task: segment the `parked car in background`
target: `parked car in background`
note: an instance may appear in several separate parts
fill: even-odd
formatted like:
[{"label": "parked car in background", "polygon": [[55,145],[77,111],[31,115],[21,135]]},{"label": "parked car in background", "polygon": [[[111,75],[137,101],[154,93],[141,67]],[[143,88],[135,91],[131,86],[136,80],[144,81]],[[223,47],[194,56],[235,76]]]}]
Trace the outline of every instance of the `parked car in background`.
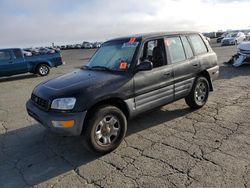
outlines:
[{"label": "parked car in background", "polygon": [[61,45],[60,48],[61,50],[65,50],[66,48],[66,46],[65,45]]},{"label": "parked car in background", "polygon": [[242,32],[233,32],[229,33],[222,39],[221,44],[222,46],[229,45],[236,45],[240,43],[246,39],[246,37],[244,33]]},{"label": "parked car in background", "polygon": [[100,42],[96,42],[93,44],[93,48],[100,48],[101,47],[101,43]]},{"label": "parked car in background", "polygon": [[212,40],[208,37],[204,36],[207,41],[210,42]]},{"label": "parked car in background", "polygon": [[93,48],[93,44],[92,44],[89,42],[83,42],[82,47],[85,49],[89,49]]},{"label": "parked car in background", "polygon": [[216,38],[217,38],[221,37],[224,33],[225,32],[220,31],[218,32],[216,32]]},{"label": "parked car in background", "polygon": [[216,43],[221,43],[222,39],[228,35],[228,32],[223,33],[220,37],[218,37],[216,41],[218,42]]},{"label": "parked car in background", "polygon": [[55,53],[55,50],[54,49],[46,48],[39,48],[39,53],[42,54],[50,54]]},{"label": "parked car in background", "polygon": [[31,73],[38,74],[42,76],[45,76],[49,74],[50,70],[50,68],[55,67],[62,65],[62,57],[60,53],[54,53],[42,55],[32,55],[31,52],[27,52],[17,48],[12,48],[14,49],[0,49],[0,77],[4,76],[8,76],[26,73],[30,72]]},{"label": "parked car in background", "polygon": [[250,64],[250,43],[249,41],[245,41],[241,43],[240,43],[237,48],[238,48],[237,53],[234,55],[232,57],[229,61],[230,64],[231,62],[234,67],[238,67],[244,64]]},{"label": "parked car in background", "polygon": [[33,56],[34,55],[39,55],[39,49],[37,48],[25,48],[24,50],[28,52],[31,52]]},{"label": "parked car in background", "polygon": [[30,51],[22,50],[22,52],[24,55],[25,56],[32,56],[32,53]]},{"label": "parked car in background", "polygon": [[217,37],[216,32],[210,32],[207,37],[212,38],[216,38]]},{"label": "parked car in background", "polygon": [[246,38],[246,40],[248,40],[249,42],[250,38],[250,32],[246,32],[245,34]]},{"label": "parked car in background", "polygon": [[115,39],[105,42],[101,47],[93,56],[87,65],[80,69],[71,73],[50,80],[41,84],[34,88],[30,99],[26,105],[28,114],[50,130],[65,135],[83,135],[82,138],[89,147],[95,151],[102,153],[110,152],[119,146],[126,134],[128,120],[142,113],[183,98],[191,108],[196,109],[203,107],[207,102],[210,91],[213,91],[213,82],[218,76],[219,72],[219,68],[217,64],[217,56],[208,43],[201,34],[194,32],[173,32],[169,33],[159,33],[138,35]]},{"label": "parked car in background", "polygon": [[77,49],[85,49],[100,48],[102,43],[103,42],[95,42],[93,43],[85,41],[81,44],[74,44],[62,45],[57,48],[60,48],[60,50]]},{"label": "parked car in background", "polygon": [[82,45],[80,44],[76,44],[75,47],[75,49],[81,49]]}]

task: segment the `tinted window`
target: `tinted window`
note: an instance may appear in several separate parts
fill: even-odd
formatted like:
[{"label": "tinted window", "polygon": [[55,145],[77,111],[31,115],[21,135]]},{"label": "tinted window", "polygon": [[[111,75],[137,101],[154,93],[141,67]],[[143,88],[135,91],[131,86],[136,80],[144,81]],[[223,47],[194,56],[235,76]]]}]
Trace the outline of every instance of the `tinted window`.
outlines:
[{"label": "tinted window", "polygon": [[207,48],[204,43],[204,42],[200,36],[198,35],[193,35],[189,36],[189,37],[193,47],[196,54],[206,53],[207,52]]},{"label": "tinted window", "polygon": [[165,43],[169,50],[170,56],[172,63],[176,63],[182,61],[184,61],[186,59],[185,54],[182,43],[180,37],[173,37],[165,39]]},{"label": "tinted window", "polygon": [[181,37],[183,44],[187,59],[188,58],[189,60],[189,58],[193,57],[193,52],[189,43],[189,42],[186,37],[183,36]]},{"label": "tinted window", "polygon": [[8,52],[4,51],[0,51],[0,61],[3,60],[10,60],[11,58],[10,54]]},{"label": "tinted window", "polygon": [[16,58],[22,58],[22,54],[21,50],[17,49],[14,49],[13,51]]}]

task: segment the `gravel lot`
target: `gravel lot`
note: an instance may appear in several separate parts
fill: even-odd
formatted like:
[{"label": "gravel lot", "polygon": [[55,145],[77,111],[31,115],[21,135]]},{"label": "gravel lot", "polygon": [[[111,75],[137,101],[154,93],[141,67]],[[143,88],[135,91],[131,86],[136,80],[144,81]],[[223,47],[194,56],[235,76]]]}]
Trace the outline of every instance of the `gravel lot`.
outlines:
[{"label": "gravel lot", "polygon": [[25,108],[25,104],[35,86],[42,81],[71,71],[77,68],[91,56],[94,50],[77,50],[63,51],[64,60],[68,63],[66,65],[52,70],[48,77],[38,77],[30,74],[0,79],[0,187],[116,187],[230,187],[250,187],[250,66],[244,66],[237,69],[222,63],[229,60],[236,50],[236,46],[226,47],[220,47],[214,44],[214,49],[218,55],[220,67],[220,77],[214,84],[215,91],[211,93],[207,105],[202,109],[195,111],[190,110],[182,99],[174,103],[140,116],[129,122],[127,138],[115,152],[102,156],[90,153],[81,145],[81,138],[61,137],[51,133],[44,128],[27,115]]}]

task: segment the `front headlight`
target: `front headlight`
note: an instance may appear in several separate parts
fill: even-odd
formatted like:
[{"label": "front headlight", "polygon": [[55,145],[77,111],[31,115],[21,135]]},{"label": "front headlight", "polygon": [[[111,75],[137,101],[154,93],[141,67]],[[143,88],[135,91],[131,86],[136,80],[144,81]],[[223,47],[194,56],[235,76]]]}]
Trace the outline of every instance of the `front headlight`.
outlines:
[{"label": "front headlight", "polygon": [[76,98],[57,98],[59,99],[55,99],[52,101],[51,108],[51,109],[64,110],[70,110],[74,108],[76,100]]}]

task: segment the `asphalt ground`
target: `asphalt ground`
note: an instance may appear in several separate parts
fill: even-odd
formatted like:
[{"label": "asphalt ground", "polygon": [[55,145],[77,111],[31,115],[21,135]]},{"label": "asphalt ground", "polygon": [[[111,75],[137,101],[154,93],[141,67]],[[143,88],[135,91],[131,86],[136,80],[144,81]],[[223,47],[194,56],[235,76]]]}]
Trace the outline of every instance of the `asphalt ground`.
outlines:
[{"label": "asphalt ground", "polygon": [[67,64],[56,69],[52,69],[50,75],[46,77],[41,77],[30,74],[5,78],[0,78],[0,187],[111,187],[224,187],[250,187],[250,66],[246,65],[238,68],[234,68],[226,63],[236,51],[236,46],[222,47],[213,43],[213,49],[217,53],[220,67],[220,78],[214,82],[214,92],[210,93],[209,100],[203,108],[196,111],[189,109],[183,99],[142,115],[130,121],[128,125],[128,132],[124,141],[118,149],[109,154],[102,156],[88,152],[81,143],[81,137],[62,137],[48,131],[27,115],[25,107],[25,103],[29,98],[34,87],[44,80],[58,76],[78,68],[86,62],[89,57],[93,54],[94,50],[74,50],[62,51],[64,59]]}]

